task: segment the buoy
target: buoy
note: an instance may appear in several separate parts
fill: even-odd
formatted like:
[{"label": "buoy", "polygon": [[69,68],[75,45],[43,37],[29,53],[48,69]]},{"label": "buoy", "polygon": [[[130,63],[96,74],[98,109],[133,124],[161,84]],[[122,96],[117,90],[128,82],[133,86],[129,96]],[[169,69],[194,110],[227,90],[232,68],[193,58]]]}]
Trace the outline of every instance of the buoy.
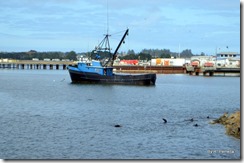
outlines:
[{"label": "buoy", "polygon": [[211,117],[207,116],[208,119]]},{"label": "buoy", "polygon": [[192,122],[195,120],[192,118],[189,120]]},{"label": "buoy", "polygon": [[193,125],[196,127],[198,127],[198,124]]},{"label": "buoy", "polygon": [[167,123],[167,120],[163,118],[164,123]]}]

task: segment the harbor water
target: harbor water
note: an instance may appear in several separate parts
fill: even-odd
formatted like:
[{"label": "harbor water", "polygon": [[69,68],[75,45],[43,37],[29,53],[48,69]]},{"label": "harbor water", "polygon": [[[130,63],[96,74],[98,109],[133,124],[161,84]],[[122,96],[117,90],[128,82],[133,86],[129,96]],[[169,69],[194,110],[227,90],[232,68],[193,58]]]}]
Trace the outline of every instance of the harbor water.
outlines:
[{"label": "harbor water", "polygon": [[[183,74],[175,75],[158,74],[155,86],[96,85],[90,85],[72,84],[68,72],[64,70],[30,70],[0,69],[0,159],[240,159],[241,144],[239,139],[226,135],[224,126],[217,124],[209,124],[213,119],[218,118],[226,112],[232,113],[240,109],[240,77],[215,77],[191,76]],[[164,123],[163,118],[168,122]]]}]

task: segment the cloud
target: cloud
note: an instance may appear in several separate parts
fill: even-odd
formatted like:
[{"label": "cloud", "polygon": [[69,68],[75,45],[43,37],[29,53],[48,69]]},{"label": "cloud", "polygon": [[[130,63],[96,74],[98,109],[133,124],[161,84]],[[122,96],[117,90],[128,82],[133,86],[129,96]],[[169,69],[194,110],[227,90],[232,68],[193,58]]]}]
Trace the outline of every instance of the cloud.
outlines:
[{"label": "cloud", "polygon": [[[240,42],[240,37],[236,37],[240,32],[240,2],[236,0],[164,0],[148,0],[144,1],[134,0],[127,0],[121,1],[109,0],[105,1],[97,0],[51,0],[47,1],[37,0],[10,0],[6,1],[0,1],[0,30],[5,39],[12,40],[15,44],[14,37],[18,38],[20,47],[22,42],[39,42],[40,47],[49,47],[45,42],[49,42],[53,41],[52,45],[60,45],[56,47],[79,48],[87,49],[87,46],[94,47],[107,31],[107,25],[108,23],[109,33],[125,30],[128,26],[130,30],[130,36],[126,39],[130,44],[131,49],[136,48],[136,52],[144,48],[169,48],[178,47],[179,42],[189,48],[196,48],[202,45],[209,47],[216,42],[222,42],[223,38],[237,44]],[[115,40],[115,47],[118,40]],[[0,41],[0,48],[3,47]],[[72,41],[72,44],[67,43]],[[27,43],[23,46],[29,45]],[[23,41],[20,41],[22,37]],[[221,33],[216,32],[221,31]]]}]

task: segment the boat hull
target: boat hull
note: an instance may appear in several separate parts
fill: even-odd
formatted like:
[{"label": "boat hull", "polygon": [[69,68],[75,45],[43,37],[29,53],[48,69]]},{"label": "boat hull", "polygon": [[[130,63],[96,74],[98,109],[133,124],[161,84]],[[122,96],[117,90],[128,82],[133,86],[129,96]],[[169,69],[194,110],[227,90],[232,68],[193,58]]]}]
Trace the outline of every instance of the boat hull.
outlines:
[{"label": "boat hull", "polygon": [[122,74],[113,74],[112,76],[100,75],[96,73],[85,72],[73,70],[69,69],[69,73],[72,81],[72,83],[94,84],[114,84],[133,85],[155,85],[156,79],[156,74],[136,74],[132,75]]}]

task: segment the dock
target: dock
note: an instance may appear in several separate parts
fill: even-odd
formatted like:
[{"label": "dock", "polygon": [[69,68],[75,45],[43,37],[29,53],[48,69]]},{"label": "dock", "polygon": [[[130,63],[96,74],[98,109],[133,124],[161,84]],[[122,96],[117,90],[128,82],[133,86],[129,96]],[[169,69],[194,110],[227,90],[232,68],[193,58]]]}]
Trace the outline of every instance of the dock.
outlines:
[{"label": "dock", "polygon": [[207,76],[240,76],[240,67],[214,67],[216,66],[210,67],[200,67],[186,66],[185,69],[186,69],[186,73],[190,75],[191,75],[200,76],[198,75]]},{"label": "dock", "polygon": [[[206,67],[182,66],[150,66],[128,65],[116,65],[112,67],[114,67],[114,71],[118,73],[147,73],[168,74],[186,74],[198,76],[240,76],[240,67]],[[37,69],[50,70],[54,70],[52,69],[61,70],[67,70],[68,66],[77,64],[76,62],[72,61],[58,61],[28,60],[9,60],[7,61],[0,61],[0,69],[34,69],[39,70]]]},{"label": "dock", "polygon": [[9,61],[1,62],[0,63],[0,68],[5,69],[46,69],[53,70],[53,69],[60,70],[58,69],[66,70],[69,65],[72,65],[76,63],[72,61],[47,61],[39,60],[41,61],[31,60],[7,60]]},{"label": "dock", "polygon": [[184,66],[114,66],[116,72],[129,73],[148,73],[167,74],[187,74],[197,76],[240,76],[240,67],[202,67]]}]

